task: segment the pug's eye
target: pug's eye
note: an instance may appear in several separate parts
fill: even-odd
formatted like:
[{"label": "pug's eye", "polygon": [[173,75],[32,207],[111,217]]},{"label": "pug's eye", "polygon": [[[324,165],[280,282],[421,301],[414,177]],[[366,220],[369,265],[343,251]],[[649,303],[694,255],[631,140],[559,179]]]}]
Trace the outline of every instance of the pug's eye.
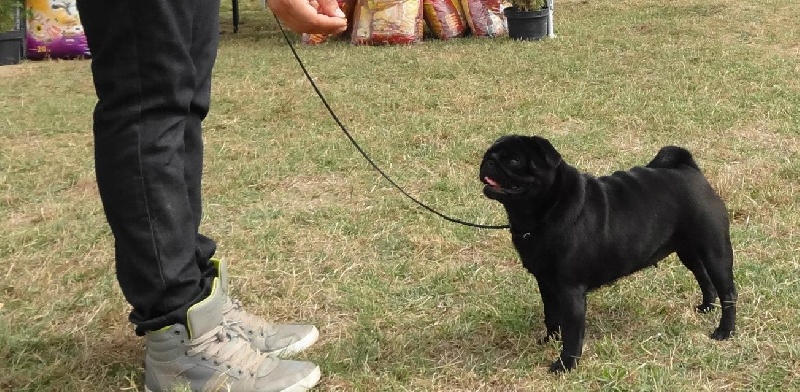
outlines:
[{"label": "pug's eye", "polygon": [[522,163],[521,160],[515,157],[510,157],[507,162],[508,166],[516,168],[522,167]]}]

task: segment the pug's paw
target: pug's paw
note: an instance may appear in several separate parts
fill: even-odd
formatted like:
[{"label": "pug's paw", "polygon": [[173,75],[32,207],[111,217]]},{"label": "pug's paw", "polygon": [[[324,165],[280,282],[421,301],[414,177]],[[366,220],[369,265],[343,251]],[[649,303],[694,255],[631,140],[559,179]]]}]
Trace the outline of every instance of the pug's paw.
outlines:
[{"label": "pug's paw", "polygon": [[710,335],[711,338],[719,341],[726,340],[727,340],[732,337],[733,333],[733,331],[721,328],[716,328],[714,332]]},{"label": "pug's paw", "polygon": [[572,370],[576,368],[577,364],[577,359],[572,357],[568,357],[565,361],[565,359],[561,357],[555,361],[550,365],[549,372],[556,374],[561,374]]},{"label": "pug's paw", "polygon": [[698,305],[695,308],[698,313],[705,314],[710,312],[715,309],[714,308],[714,304],[712,303],[702,303]]}]

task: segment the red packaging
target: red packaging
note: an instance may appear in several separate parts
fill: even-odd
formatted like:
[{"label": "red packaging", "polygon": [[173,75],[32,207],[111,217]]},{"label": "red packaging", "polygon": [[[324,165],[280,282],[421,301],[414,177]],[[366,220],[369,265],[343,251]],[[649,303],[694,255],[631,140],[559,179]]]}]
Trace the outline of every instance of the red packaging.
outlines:
[{"label": "red packaging", "polygon": [[465,16],[474,36],[482,36],[495,37],[508,35],[506,19],[503,10],[506,6],[503,0],[463,0],[462,4]]},{"label": "red packaging", "polygon": [[435,37],[441,39],[448,39],[462,36],[467,32],[468,26],[466,18],[462,9],[461,0],[423,0],[424,18],[428,26]]}]

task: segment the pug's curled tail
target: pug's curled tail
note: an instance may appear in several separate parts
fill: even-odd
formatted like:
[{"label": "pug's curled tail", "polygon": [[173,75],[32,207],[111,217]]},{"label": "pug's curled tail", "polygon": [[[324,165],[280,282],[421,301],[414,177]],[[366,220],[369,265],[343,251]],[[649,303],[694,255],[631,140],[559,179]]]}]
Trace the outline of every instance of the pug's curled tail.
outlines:
[{"label": "pug's curled tail", "polygon": [[688,150],[684,148],[675,146],[668,146],[662,148],[649,164],[645,165],[649,168],[665,168],[674,169],[680,167],[680,165],[686,165],[696,170],[700,171],[699,167]]}]

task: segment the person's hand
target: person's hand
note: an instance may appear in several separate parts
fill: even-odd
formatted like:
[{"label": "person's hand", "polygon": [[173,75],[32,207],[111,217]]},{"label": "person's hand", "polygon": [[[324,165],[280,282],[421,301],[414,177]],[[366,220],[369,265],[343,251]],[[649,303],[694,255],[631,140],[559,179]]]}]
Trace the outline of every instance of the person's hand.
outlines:
[{"label": "person's hand", "polygon": [[268,0],[268,6],[278,19],[282,22],[290,29],[298,33],[323,34],[336,34],[345,31],[347,27],[347,21],[336,0]]}]

